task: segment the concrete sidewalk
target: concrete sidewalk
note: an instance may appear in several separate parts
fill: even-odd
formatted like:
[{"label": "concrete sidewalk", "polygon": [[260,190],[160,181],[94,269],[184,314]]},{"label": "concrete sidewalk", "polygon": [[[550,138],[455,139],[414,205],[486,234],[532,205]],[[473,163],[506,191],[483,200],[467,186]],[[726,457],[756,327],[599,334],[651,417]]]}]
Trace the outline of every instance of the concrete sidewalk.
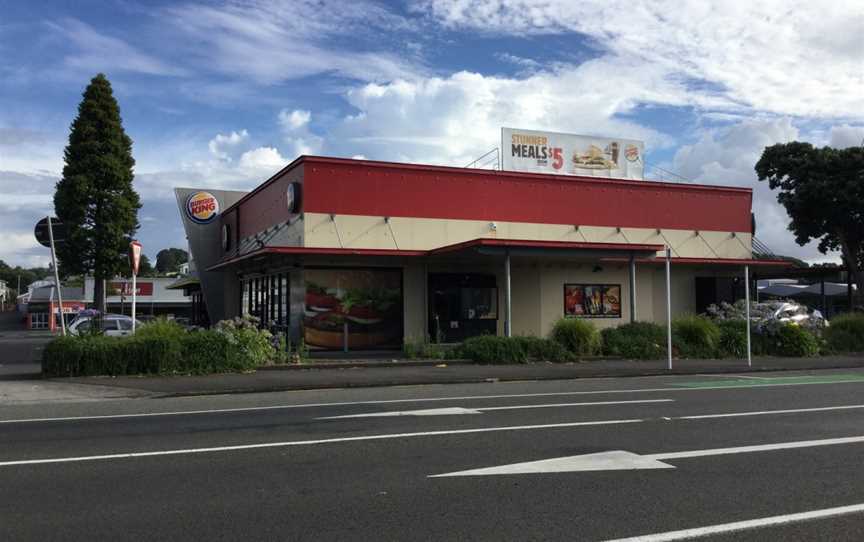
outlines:
[{"label": "concrete sidewalk", "polygon": [[521,365],[502,365],[446,364],[419,366],[366,367],[292,370],[263,370],[253,373],[200,376],[146,377],[84,377],[57,379],[51,381],[117,387],[166,396],[176,396],[361,387],[536,380],[558,380],[605,377],[647,376],[677,374],[710,374],[827,369],[864,368],[864,356],[833,356],[817,358],[759,358],[754,360],[752,369],[747,367],[746,362],[735,360],[675,360],[673,370],[667,370],[665,361],[600,360],[580,363],[564,364],[541,363]]}]

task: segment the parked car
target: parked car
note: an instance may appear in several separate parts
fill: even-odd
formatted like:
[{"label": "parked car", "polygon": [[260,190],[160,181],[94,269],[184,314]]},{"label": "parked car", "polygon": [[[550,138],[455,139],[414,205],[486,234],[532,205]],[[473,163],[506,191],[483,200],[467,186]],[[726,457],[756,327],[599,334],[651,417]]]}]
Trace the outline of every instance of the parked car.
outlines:
[{"label": "parked car", "polygon": [[[88,333],[96,322],[101,322],[101,328],[103,333],[108,336],[124,336],[131,335],[132,331],[132,318],[126,315],[110,314],[106,314],[99,319],[97,316],[80,316],[73,321],[69,326],[69,332],[73,335],[80,335]],[[141,322],[136,319],[136,326],[140,326]]]}]

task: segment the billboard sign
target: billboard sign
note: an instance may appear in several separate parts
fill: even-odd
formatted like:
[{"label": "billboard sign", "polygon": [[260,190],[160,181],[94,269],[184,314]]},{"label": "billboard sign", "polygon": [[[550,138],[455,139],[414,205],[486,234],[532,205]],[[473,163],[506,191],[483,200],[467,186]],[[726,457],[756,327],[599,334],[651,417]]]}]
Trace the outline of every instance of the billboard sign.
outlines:
[{"label": "billboard sign", "polygon": [[588,136],[507,128],[502,128],[502,170],[509,171],[634,179],[643,179],[644,161],[643,163],[644,145],[643,141],[615,138],[603,138]]},{"label": "billboard sign", "polygon": [[[108,296],[114,296],[131,297],[133,292],[133,286],[131,282],[110,282],[108,288]],[[152,296],[154,292],[154,286],[152,282],[138,282],[135,286],[135,292],[137,296]]]}]

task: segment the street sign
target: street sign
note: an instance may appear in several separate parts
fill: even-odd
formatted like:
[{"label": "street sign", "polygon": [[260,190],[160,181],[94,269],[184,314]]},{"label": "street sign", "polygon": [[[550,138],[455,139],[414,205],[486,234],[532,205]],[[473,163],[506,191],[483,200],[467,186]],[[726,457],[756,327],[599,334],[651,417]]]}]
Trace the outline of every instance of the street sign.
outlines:
[{"label": "street sign", "polygon": [[[48,227],[48,217],[46,217],[37,222],[34,232],[37,241],[43,246],[50,249],[51,244],[50,235]],[[59,243],[64,242],[66,237],[66,229],[64,224],[59,221],[60,220],[52,216],[51,221],[53,229],[54,242]]]},{"label": "street sign", "polygon": [[132,274],[137,275],[139,271],[141,251],[142,251],[142,247],[141,243],[134,239],[130,244],[129,251],[129,257],[130,265],[132,269]]}]

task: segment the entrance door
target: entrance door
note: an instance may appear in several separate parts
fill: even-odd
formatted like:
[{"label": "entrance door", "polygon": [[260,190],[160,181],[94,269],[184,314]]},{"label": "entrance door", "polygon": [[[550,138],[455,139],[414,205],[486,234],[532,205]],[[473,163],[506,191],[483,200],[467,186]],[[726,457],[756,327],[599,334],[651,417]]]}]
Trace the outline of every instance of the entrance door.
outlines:
[{"label": "entrance door", "polygon": [[470,337],[485,334],[495,335],[497,331],[497,322],[498,316],[496,280],[494,275],[474,274],[442,274],[429,274],[429,336],[433,342],[460,342]]}]

